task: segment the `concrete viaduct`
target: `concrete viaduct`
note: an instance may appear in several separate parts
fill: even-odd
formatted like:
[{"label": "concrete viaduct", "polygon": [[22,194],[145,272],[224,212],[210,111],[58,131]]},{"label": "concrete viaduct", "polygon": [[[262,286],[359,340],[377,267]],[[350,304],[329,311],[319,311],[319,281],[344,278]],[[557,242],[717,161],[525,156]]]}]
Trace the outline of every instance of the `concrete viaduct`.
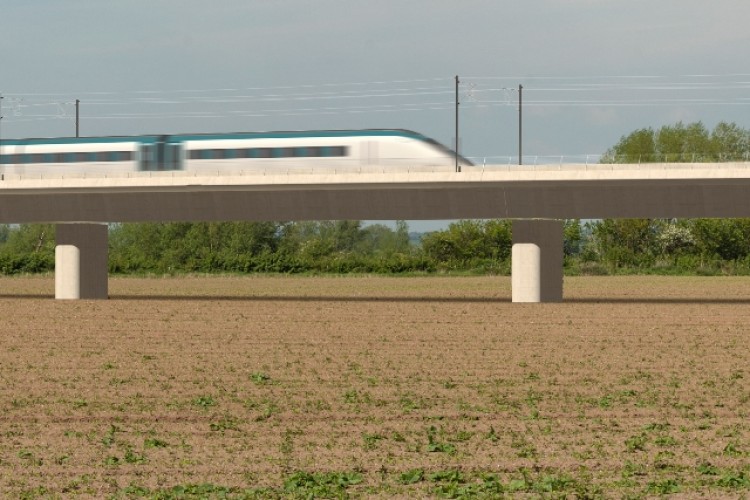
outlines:
[{"label": "concrete viaduct", "polygon": [[207,175],[184,172],[136,172],[125,175],[89,177],[7,177],[0,180],[0,223],[56,222],[55,295],[57,299],[103,299],[108,297],[107,222],[184,221],[362,220],[496,218],[513,219],[512,276],[512,301],[517,302],[554,302],[562,300],[563,218],[677,218],[700,217],[725,218],[750,216],[750,163],[684,164],[642,164],[502,166],[472,167],[460,172],[418,172],[372,168],[363,171],[299,173],[262,172]]}]

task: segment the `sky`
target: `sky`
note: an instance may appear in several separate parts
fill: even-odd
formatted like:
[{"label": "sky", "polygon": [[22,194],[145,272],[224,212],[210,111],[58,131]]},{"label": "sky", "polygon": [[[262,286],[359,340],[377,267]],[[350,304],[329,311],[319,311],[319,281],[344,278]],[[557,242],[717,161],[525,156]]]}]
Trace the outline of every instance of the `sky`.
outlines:
[{"label": "sky", "polygon": [[523,163],[594,158],[638,128],[699,121],[710,128],[725,120],[750,129],[750,3],[746,0],[469,0],[381,0],[377,2],[356,0],[139,0],[108,2],[94,0],[0,0],[0,93],[3,97],[0,139],[75,135],[74,102],[79,98],[81,136],[280,130],[403,128],[417,131],[452,147],[455,143],[455,75],[459,77],[459,148],[477,163],[516,163],[518,152],[518,85],[523,85]]}]

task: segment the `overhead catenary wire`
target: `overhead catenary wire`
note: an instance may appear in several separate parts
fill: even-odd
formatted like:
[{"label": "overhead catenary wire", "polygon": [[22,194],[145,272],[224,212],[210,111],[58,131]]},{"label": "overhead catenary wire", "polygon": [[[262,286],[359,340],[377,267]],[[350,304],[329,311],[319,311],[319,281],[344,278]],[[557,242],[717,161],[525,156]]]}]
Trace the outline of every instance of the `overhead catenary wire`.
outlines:
[{"label": "overhead catenary wire", "polygon": [[[87,106],[87,120],[113,120],[175,118],[213,118],[323,115],[434,111],[449,109],[452,103],[438,99],[453,92],[450,85],[452,78],[428,78],[292,85],[269,87],[229,87],[206,89],[153,89],[122,91],[95,90],[76,93],[76,98],[85,98]],[[461,108],[466,109],[516,105],[508,95],[519,81],[524,81],[524,107],[567,107],[746,106],[750,101],[746,90],[750,90],[750,73],[686,75],[544,76],[484,76],[462,77],[462,82],[470,84],[471,96]],[[13,103],[14,112],[5,119],[14,122],[71,119],[67,107],[75,105],[72,94],[61,92],[35,93],[4,93]],[[494,97],[498,92],[507,94],[502,100]],[[131,112],[118,111],[122,107],[133,108]],[[44,113],[45,109],[55,109],[57,113]]]},{"label": "overhead catenary wire", "polygon": [[[333,92],[329,90],[310,93],[289,94],[288,90],[329,88],[353,86],[375,86],[406,83],[441,82],[446,83],[452,79],[442,78],[423,79],[338,83],[331,83],[266,87],[246,87],[199,89],[155,89],[120,91],[76,91],[75,96],[84,97],[93,96],[163,95],[188,94],[215,94],[261,91],[273,91],[274,94],[246,95],[251,98],[268,97],[321,97],[334,94],[338,97],[348,94],[354,95],[371,92],[371,89],[359,90],[340,90]],[[659,79],[668,77],[642,75],[618,76],[560,77],[495,77],[491,76],[479,77],[464,77],[466,81],[475,80],[480,84],[484,85],[483,81],[498,81],[505,80],[511,82],[515,85],[517,81],[539,80],[548,81],[579,81],[575,83],[566,83],[556,87],[534,87],[538,90],[584,90],[597,87],[606,88],[613,87],[649,90],[656,89],[671,90],[682,87],[691,88],[697,86],[715,90],[729,88],[747,88],[750,81],[735,82],[707,87],[711,83],[691,82],[669,82],[640,87],[641,83],[628,83],[630,80]],[[6,93],[7,97],[24,95],[28,98],[65,96],[73,93]],[[405,92],[417,90],[435,90],[447,88],[443,87],[402,87],[390,90],[394,92]],[[600,79],[620,80],[614,83],[596,83],[585,80]],[[701,75],[705,77],[723,77],[727,75]],[[204,97],[187,97],[191,99],[207,99]],[[745,77],[750,78],[750,74],[736,74]],[[123,102],[129,102],[130,98],[126,98]]]}]

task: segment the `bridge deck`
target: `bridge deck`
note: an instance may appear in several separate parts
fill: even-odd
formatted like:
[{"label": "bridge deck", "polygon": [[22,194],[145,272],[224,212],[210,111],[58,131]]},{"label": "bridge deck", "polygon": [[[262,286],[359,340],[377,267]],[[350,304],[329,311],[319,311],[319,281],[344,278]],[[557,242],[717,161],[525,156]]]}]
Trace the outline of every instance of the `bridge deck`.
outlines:
[{"label": "bridge deck", "polygon": [[670,164],[570,164],[527,166],[503,165],[465,168],[463,172],[391,169],[371,167],[352,172],[330,170],[273,172],[265,171],[225,173],[151,172],[95,176],[6,176],[0,183],[0,223],[43,222],[115,222],[171,220],[281,220],[374,219],[544,218],[655,217],[750,217],[750,163]]}]

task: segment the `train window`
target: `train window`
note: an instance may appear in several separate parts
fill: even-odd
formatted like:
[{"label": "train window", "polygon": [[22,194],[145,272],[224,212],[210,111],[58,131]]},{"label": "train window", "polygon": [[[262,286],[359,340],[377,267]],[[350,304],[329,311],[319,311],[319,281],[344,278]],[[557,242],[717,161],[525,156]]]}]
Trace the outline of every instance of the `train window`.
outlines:
[{"label": "train window", "polygon": [[105,152],[97,152],[93,154],[95,155],[94,161],[98,162],[102,162],[111,161],[109,158],[111,153]]},{"label": "train window", "polygon": [[193,160],[198,159],[204,160],[215,159],[253,158],[254,149],[207,149],[205,150],[193,150],[189,151],[188,158]]},{"label": "train window", "polygon": [[28,155],[29,159],[28,163],[42,163],[43,161],[43,155],[41,154],[30,154],[32,155]]},{"label": "train window", "polygon": [[188,151],[188,158],[192,160],[261,158],[290,158],[295,157],[299,158],[322,157],[341,157],[350,155],[348,146],[309,146],[307,147],[288,147],[266,148],[214,149],[194,150]]},{"label": "train window", "polygon": [[133,159],[133,152],[129,151],[125,151],[123,152],[119,152],[120,160],[121,161],[132,161]]}]

